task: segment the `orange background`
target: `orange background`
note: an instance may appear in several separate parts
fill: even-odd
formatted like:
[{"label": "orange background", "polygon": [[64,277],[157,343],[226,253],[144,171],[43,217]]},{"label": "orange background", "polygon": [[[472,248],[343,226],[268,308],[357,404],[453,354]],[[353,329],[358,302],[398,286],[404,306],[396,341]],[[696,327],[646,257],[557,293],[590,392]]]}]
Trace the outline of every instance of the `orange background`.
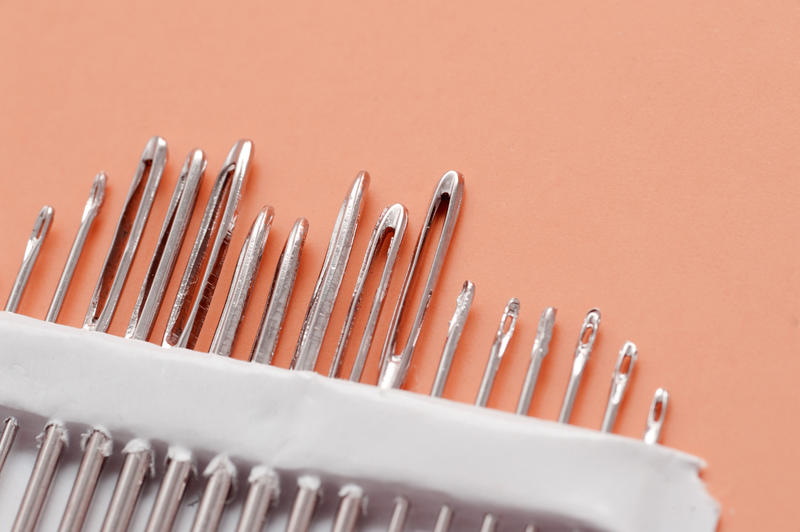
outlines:
[{"label": "orange background", "polygon": [[[109,173],[108,195],[59,321],[80,325],[141,149],[150,135],[164,135],[170,147],[169,166],[111,332],[124,331],[183,157],[195,145],[207,150],[209,165],[198,205],[203,205],[227,150],[239,136],[254,139],[256,155],[233,244],[199,349],[207,348],[247,226],[263,203],[274,205],[276,215],[255,294],[236,349],[238,358],[248,354],[280,249],[295,217],[307,216],[311,226],[299,279],[275,364],[287,367],[340,203],[358,169],[373,175],[343,294],[348,297],[373,224],[384,205],[401,200],[410,210],[409,230],[376,341],[380,344],[433,187],[443,171],[454,167],[466,176],[466,193],[461,218],[406,387],[428,393],[455,298],[465,278],[477,283],[477,297],[444,395],[463,401],[473,401],[502,308],[511,295],[522,299],[521,321],[490,400],[490,407],[514,410],[541,308],[558,306],[557,328],[530,413],[551,420],[557,415],[582,317],[592,305],[604,311],[601,331],[572,420],[582,426],[599,427],[617,350],[627,338],[639,344],[640,362],[616,429],[623,434],[640,438],[649,402],[657,385],[673,393],[662,442],[708,459],[704,479],[724,510],[720,531],[784,530],[797,524],[797,378],[800,368],[798,218],[800,203],[800,11],[795,2],[679,2],[478,3],[474,2],[312,3],[141,2],[127,7],[92,1],[4,3],[0,20],[0,153],[2,181],[0,293],[9,291],[35,214],[44,202],[56,207],[56,220],[19,311],[43,318],[78,223],[93,174],[102,169]],[[318,368],[326,372],[349,299],[341,297]],[[172,281],[153,337],[161,338],[178,276]],[[365,379],[375,380],[379,345],[375,346]],[[191,246],[184,246],[178,268],[181,273]],[[189,230],[192,239],[200,222],[196,215]]]}]

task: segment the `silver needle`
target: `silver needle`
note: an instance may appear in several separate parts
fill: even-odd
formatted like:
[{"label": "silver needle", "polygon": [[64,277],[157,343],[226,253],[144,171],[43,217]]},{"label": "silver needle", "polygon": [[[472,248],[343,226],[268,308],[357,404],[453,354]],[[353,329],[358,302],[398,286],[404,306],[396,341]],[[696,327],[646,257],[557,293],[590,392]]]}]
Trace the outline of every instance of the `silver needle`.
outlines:
[{"label": "silver needle", "polygon": [[20,301],[37,258],[44,240],[47,234],[55,212],[51,206],[45,206],[39,211],[29,238],[27,242],[22,262],[5,307],[5,310],[9,312],[17,312]]},{"label": "silver needle", "polygon": [[75,238],[46,316],[46,321],[55,322],[60,312],[63,303],[90,229],[103,202],[106,183],[106,173],[100,172],[94,178],[88,199],[84,207],[78,232]]},{"label": "silver needle", "polygon": [[242,509],[236,532],[262,532],[270,505],[278,496],[278,478],[274,471],[264,466],[257,466],[252,469],[249,480],[250,487]]},{"label": "silver needle", "polygon": [[608,401],[601,428],[601,432],[611,432],[616,419],[619,408],[623,399],[634,368],[637,357],[637,348],[635,344],[631,342],[626,342],[620,350],[614,372],[612,378]]},{"label": "silver needle", "polygon": [[485,407],[488,401],[495,378],[504,354],[513,335],[519,315],[519,300],[515,298],[510,299],[505,308],[493,343],[490,351],[490,355],[475,402],[476,406]]},{"label": "silver needle", "polygon": [[298,490],[295,497],[286,528],[286,532],[306,532],[309,530],[313,513],[320,495],[320,481],[318,477],[310,475],[305,475],[298,478]]},{"label": "silver needle", "polygon": [[454,355],[467,320],[474,296],[475,290],[475,284],[468,280],[463,283],[462,289],[457,298],[455,311],[450,321],[447,335],[432,389],[430,395],[436,397],[441,397],[447,380]]},{"label": "silver needle", "polygon": [[130,441],[122,451],[125,459],[110,501],[101,530],[103,532],[125,532],[128,528],[145,479],[152,469],[153,454],[150,445],[139,439]]},{"label": "silver needle", "polygon": [[365,510],[365,504],[366,500],[364,494],[363,489],[356,485],[349,484],[342,487],[339,493],[340,500],[340,504],[332,526],[332,532],[355,532],[358,518]]},{"label": "silver needle", "polygon": [[218,455],[209,464],[204,473],[208,480],[198,507],[192,527],[190,532],[215,532],[218,528],[224,506],[227,501],[232,487],[235,483],[236,469],[229,459],[223,455]]},{"label": "silver needle", "polygon": [[2,432],[0,435],[0,472],[2,469],[13,445],[19,426],[17,419],[14,417],[7,417],[5,420]]},{"label": "silver needle", "polygon": [[114,236],[91,300],[84,322],[84,329],[107,332],[126,280],[148,218],[167,159],[167,142],[161,137],[151,137],[143,151],[124,206],[117,225]]},{"label": "silver needle", "polygon": [[667,390],[662,388],[658,388],[655,393],[648,414],[646,429],[643,438],[644,443],[651,445],[656,445],[659,441],[662,427],[666,416],[669,399],[669,394]]},{"label": "silver needle", "polygon": [[169,532],[172,528],[187,484],[194,470],[191,451],[176,447],[171,447],[168,451],[166,471],[161,483],[146,526],[146,532]]},{"label": "silver needle", "polygon": [[520,415],[527,415],[529,410],[543,359],[544,359],[548,352],[556,317],[556,309],[553,307],[547,307],[543,312],[540,318],[536,335],[531,352],[531,358],[528,369],[517,406],[516,413]]},{"label": "silver needle", "polygon": [[596,309],[592,309],[587,314],[584,320],[580,333],[574,356],[573,366],[558,420],[561,423],[568,423],[571,415],[575,400],[585,368],[590,356],[598,331],[600,320],[600,312]]},{"label": "silver needle", "polygon": [[109,435],[101,429],[93,429],[86,437],[84,444],[84,453],[58,529],[61,532],[80,532],[83,528],[86,516],[103,466],[107,457],[111,454],[112,446],[112,441]]}]

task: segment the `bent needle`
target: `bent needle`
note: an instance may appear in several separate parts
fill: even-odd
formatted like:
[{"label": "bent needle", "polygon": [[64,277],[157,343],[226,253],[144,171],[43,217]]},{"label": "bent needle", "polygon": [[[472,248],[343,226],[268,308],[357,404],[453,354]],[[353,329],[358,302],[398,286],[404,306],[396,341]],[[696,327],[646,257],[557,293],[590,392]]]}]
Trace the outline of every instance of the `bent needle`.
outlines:
[{"label": "bent needle", "polygon": [[518,402],[516,413],[520,415],[527,415],[529,410],[542,363],[549,350],[549,346],[552,336],[557,310],[553,307],[547,307],[543,312],[539,321],[536,334],[531,352],[531,358],[528,369]]},{"label": "bent needle", "polygon": [[185,161],[175,187],[154,253],[136,302],[125,336],[132,339],[147,340],[151,334],[156,317],[160,309],[167,286],[174,269],[197,198],[200,181],[206,167],[206,160],[202,150],[196,149],[191,151]]},{"label": "bent needle", "polygon": [[601,316],[599,310],[593,309],[587,313],[582,326],[574,355],[574,359],[571,374],[568,383],[561,409],[558,421],[561,423],[568,423],[571,415],[575,400],[585,368],[590,356],[598,331]]},{"label": "bent needle", "polygon": [[407,223],[407,209],[398,203],[384,209],[379,218],[373,232],[364,257],[351,300],[346,318],[328,376],[334,378],[339,376],[342,360],[362,297],[367,277],[377,255],[387,238],[389,239],[384,267],[374,297],[358,350],[349,379],[356,382],[360,380],[371,345],[384,302]]},{"label": "bent needle", "polygon": [[31,233],[27,242],[22,262],[6,304],[5,310],[9,312],[17,312],[21,297],[27,285],[28,280],[52,221],[54,214],[54,209],[49,206],[43,206],[39,212],[35,220]]},{"label": "bent needle", "polygon": [[167,143],[162,137],[152,137],[145,146],[135,174],[98,281],[92,296],[83,327],[88,330],[107,331],[114,313],[148,218],[167,159]]},{"label": "bent needle", "polygon": [[[463,196],[464,178],[455,171],[447,171],[439,181],[434,191],[425,222],[421,229],[414,254],[405,277],[400,297],[395,308],[381,355],[381,368],[378,386],[382,388],[400,388],[404,383],[415,347],[420,335],[422,324],[446,256],[458,217]],[[396,352],[400,325],[405,316],[410,291],[415,282],[424,249],[431,228],[440,208],[447,208],[440,236],[410,332],[404,347],[400,352]]]},{"label": "bent needle", "polygon": [[648,414],[646,429],[643,438],[644,443],[651,445],[656,445],[659,441],[662,427],[667,413],[667,409],[669,401],[669,394],[667,390],[662,388],[658,388],[655,393]]},{"label": "bent needle", "polygon": [[250,361],[265,364],[271,364],[285,319],[289,301],[293,290],[298,270],[303,247],[308,230],[308,221],[304,218],[298,218],[289,234],[277,264],[276,269],[259,328],[259,332],[251,353]]},{"label": "bent needle", "polygon": [[612,378],[608,401],[601,428],[601,432],[611,432],[616,419],[619,408],[623,399],[637,359],[637,348],[635,344],[631,342],[625,342],[619,353],[614,372]]},{"label": "bent needle", "polygon": [[210,353],[225,356],[230,356],[238,329],[244,315],[254,281],[259,268],[273,218],[273,211],[272,207],[267,206],[262,208],[254,221],[242,247],[225,304],[209,350]]},{"label": "bent needle", "polygon": [[216,287],[238,214],[238,206],[253,150],[253,142],[239,139],[231,149],[216,180],[207,204],[197,236],[169,317],[162,343],[163,347],[181,347],[192,349],[195,345]]},{"label": "bent needle", "polygon": [[55,322],[59,314],[87,238],[90,229],[96,217],[104,198],[106,182],[106,173],[100,172],[94,178],[88,199],[84,207],[79,228],[74,240],[49,308],[45,319],[49,322]]},{"label": "bent needle", "polygon": [[362,206],[362,200],[369,183],[369,174],[363,171],[358,174],[340,208],[326,255],[303,322],[299,338],[291,364],[289,369],[310,371],[314,371],[322,342],[327,330],[330,318],[343,278],[350,254]]}]

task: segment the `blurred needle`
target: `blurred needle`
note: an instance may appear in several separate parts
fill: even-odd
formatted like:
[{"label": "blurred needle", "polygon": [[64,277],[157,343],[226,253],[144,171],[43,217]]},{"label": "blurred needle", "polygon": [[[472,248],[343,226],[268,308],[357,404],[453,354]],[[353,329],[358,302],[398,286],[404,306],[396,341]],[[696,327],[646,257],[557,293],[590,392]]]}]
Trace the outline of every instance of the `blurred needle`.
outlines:
[{"label": "blurred needle", "polygon": [[666,416],[669,399],[669,394],[666,389],[658,388],[655,393],[649,410],[646,429],[643,439],[645,444],[653,445],[657,444],[660,439],[661,430]]},{"label": "blurred needle", "polygon": [[608,401],[601,428],[601,432],[611,432],[616,419],[619,408],[623,399],[634,368],[637,357],[637,348],[635,344],[631,342],[626,342],[620,350],[614,372],[612,378]]},{"label": "blurred needle", "polygon": [[536,335],[531,352],[531,358],[528,369],[517,406],[516,413],[520,415],[527,415],[529,410],[543,359],[544,359],[548,352],[556,317],[556,309],[553,307],[547,307],[543,312],[539,321]]}]

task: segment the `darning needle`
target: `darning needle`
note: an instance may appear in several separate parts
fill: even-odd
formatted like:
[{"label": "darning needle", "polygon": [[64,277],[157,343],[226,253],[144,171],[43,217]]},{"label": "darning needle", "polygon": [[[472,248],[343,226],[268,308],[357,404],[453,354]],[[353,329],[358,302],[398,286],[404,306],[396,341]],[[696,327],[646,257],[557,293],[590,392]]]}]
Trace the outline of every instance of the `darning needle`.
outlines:
[{"label": "darning needle", "polygon": [[261,532],[263,528],[271,502],[277,498],[278,492],[278,477],[272,469],[262,466],[256,466],[251,470],[249,481],[250,486],[241,513],[236,532]]},{"label": "darning needle", "polygon": [[667,390],[662,388],[658,388],[655,393],[648,414],[646,429],[643,438],[644,443],[651,445],[658,444],[664,420],[666,416],[669,399],[669,394]]},{"label": "darning needle", "polygon": [[348,262],[361,210],[363,197],[369,184],[369,174],[363,171],[358,174],[340,208],[324,261],[307,310],[290,368],[297,370],[314,371],[319,353]]},{"label": "darning needle", "polygon": [[527,415],[529,410],[543,359],[544,359],[548,352],[556,317],[556,309],[553,307],[547,307],[543,312],[539,321],[536,334],[531,352],[531,358],[528,369],[517,406],[516,413],[520,415]]},{"label": "darning needle", "polygon": [[204,473],[208,480],[198,507],[192,527],[190,532],[215,532],[218,528],[224,506],[228,499],[231,488],[235,484],[236,468],[225,455],[218,455],[209,464]]},{"label": "darning needle", "polygon": [[360,381],[364,367],[374,336],[399,250],[404,235],[408,217],[406,208],[398,203],[384,209],[377,222],[368,245],[359,273],[349,307],[348,312],[330,368],[329,377],[339,377],[342,360],[362,297],[366,281],[375,259],[387,238],[390,238],[383,270],[373,300],[349,379],[356,382]]},{"label": "darning needle", "polygon": [[[455,171],[447,171],[439,181],[433,195],[426,218],[419,235],[414,255],[409,266],[398,301],[393,314],[388,334],[382,350],[378,386],[382,388],[400,388],[404,383],[415,347],[421,331],[422,324],[446,256],[458,217],[463,196],[464,178]],[[440,236],[410,332],[404,347],[400,353],[396,352],[400,325],[405,316],[407,302],[411,289],[415,284],[416,276],[430,230],[440,209],[446,206],[446,214],[442,227]]]},{"label": "darning needle", "polygon": [[0,434],[0,471],[1,471],[9,454],[19,427],[18,420],[14,417],[6,417],[4,424],[2,434]]},{"label": "darning needle", "polygon": [[205,156],[202,150],[196,149],[190,152],[184,163],[166,214],[155,250],[134,308],[125,336],[132,339],[147,340],[150,335],[170,278],[173,272],[196,201],[200,182],[206,166]]},{"label": "darning needle", "polygon": [[112,453],[112,439],[103,429],[93,429],[85,438],[83,445],[84,453],[58,529],[61,532],[80,532],[83,528],[84,522],[103,466],[107,457]]},{"label": "darning needle", "polygon": [[146,526],[146,532],[168,532],[172,529],[185,489],[190,477],[194,471],[191,452],[178,447],[170,447],[168,451],[166,472],[163,477]]},{"label": "darning needle", "polygon": [[55,472],[63,449],[66,443],[66,430],[59,422],[51,422],[46,426],[41,439],[41,445],[12,528],[12,532],[32,532],[35,528],[50,489]]},{"label": "darning needle", "polygon": [[92,297],[83,325],[85,329],[103,332],[107,331],[114,313],[148,218],[167,159],[167,143],[162,137],[152,137],[147,143],[142,154],[114,234],[113,239]]},{"label": "darning needle", "polygon": [[265,364],[271,364],[285,319],[289,301],[293,290],[298,270],[303,247],[308,230],[308,221],[304,218],[298,218],[289,234],[277,264],[276,269],[261,321],[258,334],[253,346],[250,361]]},{"label": "darning needle", "polygon": [[149,443],[135,438],[129,442],[122,451],[125,458],[102,525],[101,532],[125,532],[128,527],[146,477],[151,471],[153,460],[153,454]]},{"label": "darning needle", "polygon": [[599,310],[593,309],[587,313],[582,326],[575,351],[573,364],[564,399],[562,405],[558,421],[561,423],[568,423],[571,415],[575,400],[581,381],[585,367],[588,361],[597,335],[601,316]]},{"label": "darning needle", "polygon": [[510,299],[505,308],[493,343],[491,347],[490,354],[475,402],[476,406],[485,407],[488,401],[495,378],[504,354],[513,335],[519,315],[519,300],[515,298]]},{"label": "darning needle", "polygon": [[39,212],[35,220],[33,228],[27,242],[22,262],[5,307],[5,310],[9,312],[17,312],[21,297],[26,287],[28,280],[52,221],[54,213],[53,207],[48,206],[44,206]]},{"label": "darning needle", "polygon": [[59,314],[90,229],[103,201],[106,183],[106,173],[100,172],[94,178],[88,199],[84,207],[79,228],[70,251],[46,316],[46,321],[55,322]]},{"label": "darning needle", "polygon": [[320,494],[320,479],[312,475],[305,475],[298,478],[298,490],[295,496],[287,524],[286,528],[286,532],[306,532],[309,530],[314,510]]},{"label": "darning needle", "polygon": [[457,298],[455,311],[450,321],[447,335],[432,389],[430,395],[436,397],[441,397],[448,377],[454,355],[467,320],[474,296],[475,290],[475,284],[468,280],[463,283],[462,289]]},{"label": "darning needle", "polygon": [[628,341],[623,346],[620,351],[612,378],[608,401],[601,428],[601,432],[611,432],[616,419],[619,408],[630,380],[637,357],[637,348],[635,344]]},{"label": "darning needle", "polygon": [[363,489],[356,485],[349,484],[342,487],[339,492],[339,496],[341,501],[335,517],[332,528],[332,532],[355,532],[358,518],[365,510],[366,498],[365,500]]},{"label": "darning needle", "polygon": [[270,229],[273,216],[273,207],[263,207],[255,219],[242,247],[224,307],[210,347],[209,353],[225,356],[230,356],[238,329],[242,319],[261,260]]},{"label": "darning needle", "polygon": [[217,178],[206,206],[200,227],[174,303],[169,318],[162,345],[166,347],[182,347],[190,349],[194,348],[217,284],[220,271],[226,255],[237,216],[238,206],[253,150],[253,143],[248,140],[238,140],[230,151]]}]

